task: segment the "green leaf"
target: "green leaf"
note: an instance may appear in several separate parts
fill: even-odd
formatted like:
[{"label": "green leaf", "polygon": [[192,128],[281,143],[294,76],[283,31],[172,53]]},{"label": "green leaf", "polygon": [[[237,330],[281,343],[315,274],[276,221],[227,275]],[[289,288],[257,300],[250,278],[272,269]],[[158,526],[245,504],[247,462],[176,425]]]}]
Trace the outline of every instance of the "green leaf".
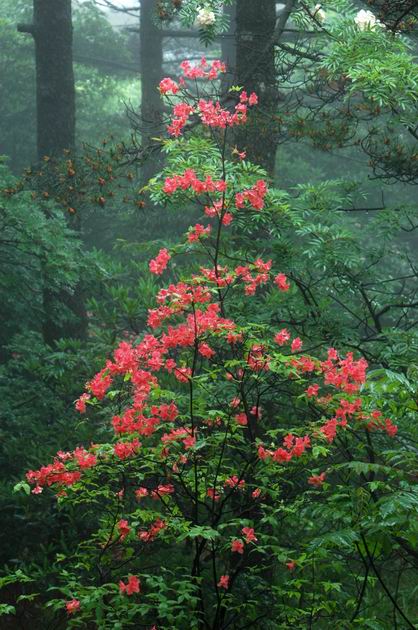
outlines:
[{"label": "green leaf", "polygon": [[30,495],[31,491],[30,485],[26,482],[25,481],[21,481],[16,484],[13,488],[13,492],[16,493],[22,491],[27,495]]}]

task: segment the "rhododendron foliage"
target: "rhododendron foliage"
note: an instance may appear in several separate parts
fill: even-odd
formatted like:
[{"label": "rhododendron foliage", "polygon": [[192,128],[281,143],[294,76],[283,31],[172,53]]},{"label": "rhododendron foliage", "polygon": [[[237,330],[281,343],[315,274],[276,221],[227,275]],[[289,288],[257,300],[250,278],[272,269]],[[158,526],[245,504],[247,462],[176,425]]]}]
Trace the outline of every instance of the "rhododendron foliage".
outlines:
[{"label": "rhododendron foliage", "polygon": [[[290,503],[306,494],[311,498],[327,479],[323,492],[335,482],[332,473],[313,474],[319,459],[354,435],[361,442],[376,432],[394,438],[397,427],[361,397],[368,365],[364,358],[340,354],[333,347],[315,357],[303,343],[301,331],[280,320],[280,301],[292,294],[291,270],[277,268],[268,252],[241,251],[239,244],[240,230],[254,230],[258,220],[268,221],[276,211],[267,180],[243,162],[228,158],[228,135],[234,126],[246,123],[249,107],[257,106],[257,95],[236,89],[236,103],[226,109],[219,99],[208,94],[225,68],[223,62],[182,63],[180,79],[163,78],[158,89],[166,100],[175,95],[168,133],[175,138],[187,132],[187,122],[193,118],[211,135],[210,160],[194,152],[186,139],[169,139],[167,164],[163,173],[150,184],[153,199],[176,205],[194,202],[203,215],[173,250],[164,246],[148,264],[151,274],[167,275],[148,314],[148,327],[133,342],[121,341],[102,369],[89,381],[74,406],[84,417],[103,400],[108,399],[108,441],[57,455],[54,461],[26,475],[35,495],[48,487],[60,496],[60,504],[86,501],[98,511],[99,528],[84,549],[97,549],[94,564],[115,610],[131,595],[141,593],[132,615],[141,627],[198,627],[231,628],[238,610],[245,628],[251,576],[258,572],[260,601],[273,590],[268,578],[273,563],[281,581],[289,579],[282,567],[295,570],[297,549],[288,549],[277,533]],[[257,305],[268,299],[277,305],[274,323],[260,319],[255,324],[245,318],[245,304]],[[80,573],[76,600],[65,604],[71,615],[81,605],[94,577]],[[190,270],[179,277],[167,264],[174,256],[191,257]],[[183,603],[170,613],[157,605],[161,597],[174,597],[176,592],[185,592]],[[181,153],[181,168],[175,161]]]}]

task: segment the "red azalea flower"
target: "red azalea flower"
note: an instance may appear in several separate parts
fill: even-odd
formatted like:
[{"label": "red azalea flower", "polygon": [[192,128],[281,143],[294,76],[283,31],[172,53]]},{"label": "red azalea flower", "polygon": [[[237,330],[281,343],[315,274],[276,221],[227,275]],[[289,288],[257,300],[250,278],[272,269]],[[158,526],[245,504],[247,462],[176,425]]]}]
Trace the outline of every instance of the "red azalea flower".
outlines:
[{"label": "red azalea flower", "polygon": [[135,593],[139,593],[141,589],[141,585],[140,581],[138,577],[133,575],[128,575],[128,581],[126,584],[122,581],[119,582],[119,589],[121,594],[125,593],[129,596]]},{"label": "red azalea flower", "polygon": [[235,553],[243,554],[244,552],[244,544],[241,540],[237,539],[232,541],[231,548],[232,552],[237,552]]},{"label": "red azalea flower", "polygon": [[245,527],[241,530],[246,539],[246,543],[254,542],[258,542],[254,532],[254,529],[249,527]]},{"label": "red azalea flower", "polygon": [[219,580],[217,585],[221,588],[228,589],[229,587],[229,582],[230,578],[229,575],[222,575]]},{"label": "red azalea flower", "polygon": [[66,602],[65,606],[68,614],[73,614],[79,610],[80,608],[80,601],[77,599],[73,598],[73,599],[67,602]]}]

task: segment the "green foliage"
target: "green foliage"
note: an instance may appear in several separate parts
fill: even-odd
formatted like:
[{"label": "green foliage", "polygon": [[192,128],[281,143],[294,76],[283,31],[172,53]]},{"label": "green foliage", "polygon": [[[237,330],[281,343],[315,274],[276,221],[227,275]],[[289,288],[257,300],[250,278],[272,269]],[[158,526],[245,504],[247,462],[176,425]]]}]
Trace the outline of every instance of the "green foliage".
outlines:
[{"label": "green foliage", "polygon": [[80,273],[80,243],[73,232],[67,226],[61,210],[49,201],[34,202],[32,193],[21,189],[21,184],[12,176],[3,161],[0,165],[0,219],[1,225],[0,254],[4,268],[7,272],[2,274],[0,281],[2,312],[4,322],[0,336],[2,346],[9,342],[13,334],[24,330],[28,327],[39,330],[42,320],[42,290],[47,288],[57,292],[64,287],[74,288]]},{"label": "green foliage", "polygon": [[415,62],[415,58],[411,55],[407,42],[400,36],[388,36],[383,28],[362,32],[352,26],[346,27],[336,31],[337,39],[331,46],[322,67],[331,71],[333,77],[339,78],[343,73],[350,81],[347,97],[360,92],[370,101],[377,102],[380,107],[387,107],[395,111],[401,110],[408,111],[412,113],[416,111],[418,81],[418,69]]}]

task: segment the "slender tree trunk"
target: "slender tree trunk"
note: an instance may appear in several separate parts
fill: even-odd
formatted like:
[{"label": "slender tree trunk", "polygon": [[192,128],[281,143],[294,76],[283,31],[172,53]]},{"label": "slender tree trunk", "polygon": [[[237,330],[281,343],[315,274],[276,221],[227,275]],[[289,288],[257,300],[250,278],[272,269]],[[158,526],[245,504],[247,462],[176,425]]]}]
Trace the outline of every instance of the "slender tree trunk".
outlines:
[{"label": "slender tree trunk", "polygon": [[[71,0],[33,0],[33,23],[28,25],[22,24],[18,25],[18,31],[32,34],[35,44],[36,81],[37,127],[37,147],[38,159],[42,160],[45,156],[58,159],[62,157],[64,150],[73,151],[75,144],[75,93],[72,51],[72,13]],[[60,338],[65,336],[82,338],[86,336],[87,320],[82,285],[78,284],[72,293],[65,290],[57,291],[51,290],[45,263],[42,267],[45,286],[43,293],[44,319],[43,326],[43,336],[46,343],[52,346]],[[63,304],[70,310],[74,319],[74,323],[60,324],[59,317]]]},{"label": "slender tree trunk", "polygon": [[34,0],[33,9],[33,25],[19,25],[18,30],[31,33],[35,43],[36,75],[37,131],[37,146],[39,160],[46,156],[56,156],[61,154],[64,149],[73,149],[75,141],[75,93],[72,54],[72,23],[71,0]]},{"label": "slender tree trunk", "polygon": [[34,0],[34,17],[37,85],[37,100],[38,122],[37,133],[38,153],[39,157],[51,154],[57,155],[64,149],[73,149],[75,141],[75,92],[72,53],[72,23],[71,0]]},{"label": "slender tree trunk", "polygon": [[251,111],[250,121],[236,136],[241,148],[245,147],[249,159],[263,166],[269,174],[273,176],[277,143],[275,135],[272,131],[271,118],[275,111],[277,99],[277,92],[275,82],[275,69],[273,37],[276,17],[276,0],[237,0],[236,7],[236,78],[238,85],[244,86],[248,93],[255,92],[259,98],[259,104],[257,108]]},{"label": "slender tree trunk", "polygon": [[143,185],[159,171],[161,162],[159,147],[154,144],[151,138],[160,136],[162,132],[163,106],[158,89],[158,85],[162,78],[163,48],[163,38],[162,33],[155,22],[155,0],[141,0],[140,5],[140,59],[141,81],[141,119],[142,145],[145,149],[145,158],[141,172],[141,181]]}]

